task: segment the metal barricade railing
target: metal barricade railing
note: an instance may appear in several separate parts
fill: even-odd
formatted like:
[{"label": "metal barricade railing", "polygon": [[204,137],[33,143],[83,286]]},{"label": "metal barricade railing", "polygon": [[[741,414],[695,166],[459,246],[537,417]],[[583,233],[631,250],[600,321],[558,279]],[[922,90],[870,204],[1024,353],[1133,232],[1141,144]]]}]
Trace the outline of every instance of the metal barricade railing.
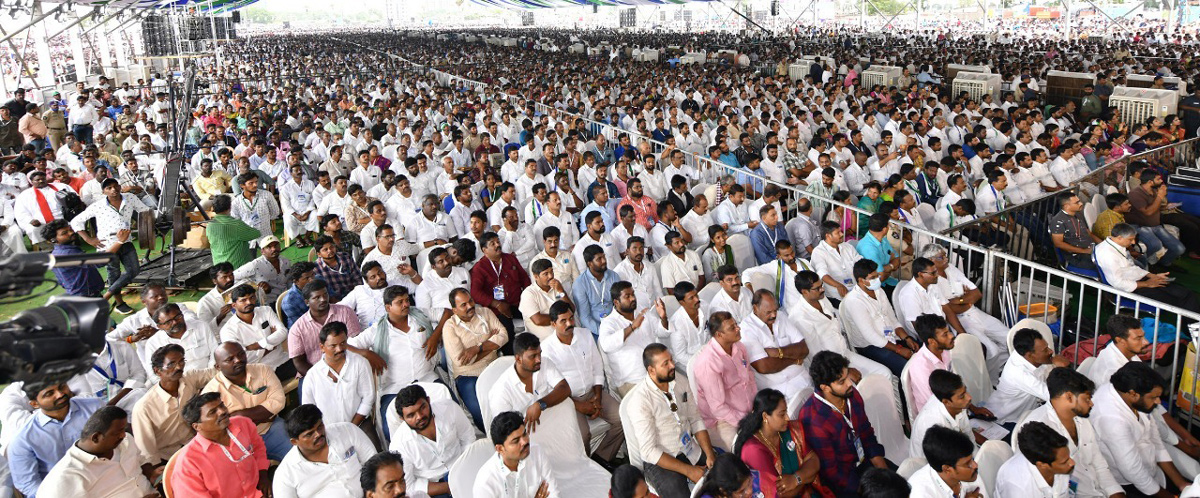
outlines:
[{"label": "metal barricade railing", "polygon": [[[1004,252],[1047,265],[1056,266],[1060,264],[1049,238],[1049,220],[1060,210],[1057,199],[1058,191],[1044,194],[1022,204],[1011,206],[989,215],[979,216],[974,220],[951,227],[943,232],[948,235],[965,236],[969,239],[995,241],[991,246]],[[1193,138],[1133,155],[1128,155],[1084,175],[1074,182],[1067,190],[1075,192],[1085,204],[1091,201],[1094,195],[1126,190],[1127,171],[1130,164],[1136,161],[1145,161],[1155,165],[1194,165],[1199,147],[1195,147],[1199,138]],[[986,235],[1005,225],[1002,237]]]}]

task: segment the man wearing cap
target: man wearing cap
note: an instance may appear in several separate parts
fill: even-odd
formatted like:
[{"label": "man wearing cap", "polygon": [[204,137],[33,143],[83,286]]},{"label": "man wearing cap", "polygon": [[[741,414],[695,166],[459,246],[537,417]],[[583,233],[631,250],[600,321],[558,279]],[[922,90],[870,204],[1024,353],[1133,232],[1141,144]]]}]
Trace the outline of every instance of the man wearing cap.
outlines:
[{"label": "man wearing cap", "polygon": [[67,123],[77,139],[86,144],[92,143],[93,126],[98,119],[98,113],[94,107],[88,104],[88,98],[86,94],[81,94],[76,97],[76,102],[69,107]]},{"label": "man wearing cap", "polygon": [[237,281],[248,281],[255,282],[258,287],[265,295],[265,304],[273,307],[278,298],[289,287],[287,275],[292,266],[292,262],[287,258],[281,256],[282,248],[280,240],[274,234],[259,239],[258,245],[261,249],[261,256],[243,265],[235,270],[233,278]]}]

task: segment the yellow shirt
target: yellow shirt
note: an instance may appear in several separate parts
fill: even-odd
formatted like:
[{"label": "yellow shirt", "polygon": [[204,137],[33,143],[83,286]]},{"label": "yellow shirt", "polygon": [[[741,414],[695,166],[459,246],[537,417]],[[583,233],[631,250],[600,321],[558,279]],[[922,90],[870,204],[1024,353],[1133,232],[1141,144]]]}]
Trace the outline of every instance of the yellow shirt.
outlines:
[{"label": "yellow shirt", "polygon": [[[246,369],[246,386],[235,385],[221,373],[217,375],[204,387],[203,392],[219,392],[227,408],[231,412],[262,406],[272,413],[277,414],[283,409],[285,402],[285,395],[281,384],[278,378],[269,366],[262,364],[247,364]],[[257,428],[260,435],[266,433],[272,424],[268,421],[258,424]]]},{"label": "yellow shirt", "polygon": [[462,352],[469,348],[481,345],[492,331],[497,332],[486,341],[502,346],[509,340],[504,326],[490,309],[476,306],[476,315],[470,322],[464,322],[456,315],[450,317],[446,322],[443,329],[443,342],[455,376],[465,376],[472,377],[480,375],[485,368],[498,357],[497,351],[493,351],[469,364],[461,364],[458,359]]},{"label": "yellow shirt", "polygon": [[168,460],[170,456],[185,445],[194,435],[192,428],[181,418],[181,408],[189,400],[200,392],[201,388],[217,375],[217,370],[209,368],[187,372],[182,377],[178,391],[179,397],[173,397],[158,384],[153,385],[134,407],[132,418],[134,441],[146,461],[156,463]]},{"label": "yellow shirt", "polygon": [[1099,214],[1092,228],[1092,233],[1102,239],[1108,238],[1113,227],[1117,224],[1125,222],[1125,216],[1110,209]]},{"label": "yellow shirt", "polygon": [[201,175],[197,176],[194,183],[195,190],[198,196],[203,200],[207,200],[215,195],[223,193],[229,193],[231,190],[231,178],[225,171],[214,170],[208,178]]}]

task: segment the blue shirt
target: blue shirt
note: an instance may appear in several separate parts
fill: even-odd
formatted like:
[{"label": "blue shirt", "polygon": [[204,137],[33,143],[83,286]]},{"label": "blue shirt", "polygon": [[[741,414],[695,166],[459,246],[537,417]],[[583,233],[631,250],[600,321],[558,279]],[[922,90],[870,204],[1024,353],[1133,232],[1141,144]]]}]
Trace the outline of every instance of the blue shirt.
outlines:
[{"label": "blue shirt", "polygon": [[[614,183],[609,181],[605,181],[604,185],[608,192],[610,203],[615,199],[620,199],[621,197],[619,191]],[[599,181],[594,181],[587,187],[586,192],[587,202],[590,203],[594,202],[594,197],[592,193],[594,187],[600,185]]]},{"label": "blue shirt", "polygon": [[105,405],[105,401],[98,398],[72,398],[67,416],[61,422],[46,415],[40,410],[16,433],[7,450],[13,482],[16,488],[28,498],[35,498],[39,487],[50,470],[80,437],[84,425],[89,417],[97,410]]},{"label": "blue shirt", "polygon": [[[75,296],[96,297],[100,296],[104,289],[103,279],[95,266],[82,266],[51,269],[57,280],[67,295]],[[51,255],[77,255],[85,252],[76,245],[65,245],[55,244]]]},{"label": "blue shirt", "polygon": [[737,168],[741,166],[735,155],[731,152],[720,154],[719,158],[719,162],[729,166]]},{"label": "blue shirt", "polygon": [[282,317],[286,326],[290,329],[295,322],[309,310],[308,306],[303,298],[302,291],[294,284],[284,293],[281,308],[285,316]]},{"label": "blue shirt", "polygon": [[607,270],[599,283],[589,270],[585,270],[573,282],[572,298],[578,308],[577,313],[579,325],[591,331],[593,335],[597,337],[601,320],[611,312],[613,308],[611,293],[611,286],[622,279],[613,270]]},{"label": "blue shirt", "polygon": [[749,231],[749,236],[757,262],[761,265],[777,259],[777,252],[775,246],[779,240],[790,240],[786,232],[783,228],[783,224],[777,222],[774,229],[769,229],[765,224],[761,223],[752,230]]},{"label": "blue shirt", "polygon": [[[859,240],[855,250],[864,258],[876,262],[878,266],[877,270],[882,272],[885,265],[890,263],[892,255],[894,254],[891,244],[876,238],[874,234],[868,232],[863,238]],[[894,286],[899,282],[896,277],[892,276],[883,282],[884,285]]]},{"label": "blue shirt", "polygon": [[579,223],[579,229],[581,234],[587,232],[586,223],[587,215],[591,212],[597,211],[601,213],[601,217],[605,227],[605,233],[611,232],[614,226],[613,211],[612,207],[619,202],[617,199],[610,198],[606,206],[602,207],[593,202],[589,203],[578,215]]}]

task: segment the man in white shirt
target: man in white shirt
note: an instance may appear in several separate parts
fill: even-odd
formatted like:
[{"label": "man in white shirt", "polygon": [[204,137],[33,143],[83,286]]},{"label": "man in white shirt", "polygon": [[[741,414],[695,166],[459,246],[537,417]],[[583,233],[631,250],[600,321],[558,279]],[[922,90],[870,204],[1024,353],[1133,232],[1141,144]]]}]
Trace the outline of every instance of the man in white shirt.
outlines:
[{"label": "man in white shirt", "polygon": [[473,496],[479,498],[523,497],[544,498],[559,498],[563,496],[553,475],[549,459],[541,447],[530,443],[524,418],[518,412],[503,412],[494,417],[490,426],[490,437],[496,450],[496,455],[488,459],[480,469],[472,488]]},{"label": "man in white shirt", "polygon": [[561,250],[571,250],[580,237],[573,215],[564,209],[559,192],[553,192],[548,195],[547,206],[547,211],[541,215],[533,226],[534,234],[542,234],[547,227],[556,227],[560,233],[559,246]]},{"label": "man in white shirt", "polygon": [[852,244],[844,243],[844,232],[838,222],[832,221],[827,221],[821,224],[821,230],[823,239],[812,251],[812,263],[825,286],[826,292],[831,300],[836,300],[840,302],[854,285],[853,265],[862,258]]},{"label": "man in white shirt", "polygon": [[396,427],[389,449],[402,455],[406,463],[405,482],[410,493],[434,496],[449,494],[449,486],[445,479],[451,466],[468,446],[476,440],[474,428],[461,407],[451,399],[431,400],[421,385],[409,385],[400,390],[395,398],[396,408],[403,422]]},{"label": "man in white shirt", "polygon": [[[1100,447],[1117,483],[1123,487],[1128,496],[1171,496],[1178,492],[1167,489],[1169,484],[1180,490],[1191,484],[1176,468],[1159,433],[1153,412],[1159,404],[1166,385],[1164,379],[1144,362],[1129,362],[1114,373],[1110,382],[1098,389],[1095,398],[1096,409],[1092,421],[1098,433],[1105,435],[1100,440]],[[1028,429],[1023,429],[1020,434],[1022,445]]]},{"label": "man in white shirt", "polygon": [[248,363],[262,363],[276,371],[276,375],[282,379],[289,379],[295,376],[295,368],[289,360],[286,347],[281,347],[288,337],[288,331],[270,307],[258,305],[258,299],[254,288],[247,284],[243,284],[234,288],[230,295],[232,307],[235,313],[220,329],[220,342],[234,342],[242,345],[247,351]]},{"label": "man in white shirt", "polygon": [[1001,466],[997,474],[995,494],[996,498],[1065,497],[1070,495],[1071,484],[1069,477],[1076,465],[1070,454],[1068,439],[1041,422],[1032,422],[1024,426],[1020,434],[1020,445],[1014,455]]},{"label": "man in white shirt", "polygon": [[63,214],[56,195],[59,190],[71,188],[61,183],[48,184],[46,173],[36,169],[27,175],[31,186],[18,194],[13,204],[15,211],[15,218],[18,225],[35,246],[45,241],[39,228],[44,224],[57,219],[62,219]]},{"label": "man in white shirt", "polygon": [[156,309],[151,318],[157,331],[140,345],[139,354],[143,367],[147,373],[153,373],[152,356],[159,349],[169,344],[176,344],[183,348],[185,353],[185,365],[183,369],[185,373],[214,367],[214,354],[218,346],[216,336],[208,322],[191,317],[175,303],[169,303]]},{"label": "man in white shirt", "polygon": [[1109,237],[1103,242],[1095,245],[1094,256],[1099,270],[1108,284],[1120,290],[1133,293],[1163,302],[1171,303],[1176,306],[1193,312],[1200,311],[1200,302],[1193,291],[1177,283],[1169,281],[1169,273],[1152,273],[1136,265],[1127,250],[1136,243],[1137,229],[1126,223],[1117,223],[1112,229]]},{"label": "man in white shirt", "polygon": [[559,300],[571,301],[565,290],[565,286],[555,278],[553,266],[550,260],[542,258],[537,260],[532,263],[530,272],[532,284],[522,291],[519,310],[524,318],[526,329],[531,333],[544,340],[553,334],[552,324],[547,314],[552,305]]},{"label": "man in white shirt", "polygon": [[323,355],[309,370],[302,385],[301,402],[316,405],[331,423],[348,422],[361,428],[369,434],[374,432],[373,424],[364,426],[374,407],[375,393],[373,373],[366,359],[359,355],[348,351],[348,332],[344,323],[331,321],[321,328],[318,337]]},{"label": "man in white shirt", "polygon": [[397,231],[391,224],[385,224],[375,229],[375,249],[366,254],[363,260],[363,265],[373,262],[378,262],[386,274],[386,279],[389,285],[403,285],[414,293],[423,279],[410,263],[409,256],[418,254],[418,246],[403,239],[403,226],[399,226],[401,233],[397,235]]},{"label": "man in white shirt", "polygon": [[699,250],[705,247],[709,242],[708,230],[714,223],[712,215],[708,210],[709,203],[706,196],[700,195],[695,198],[693,202],[693,208],[686,213],[680,220],[680,224],[692,235],[692,242],[688,244],[688,248],[694,250]]},{"label": "man in white shirt", "polygon": [[646,316],[649,309],[643,309],[638,313],[637,298],[630,282],[619,281],[610,288],[613,310],[601,320],[598,335],[598,346],[606,353],[607,371],[611,385],[623,396],[641,380],[645,374],[645,367],[642,363],[642,351],[660,337],[666,337],[668,324],[663,303],[659,300],[655,302],[654,316]]},{"label": "man in white shirt", "polygon": [[733,184],[730,189],[725,201],[721,203],[713,213],[713,217],[716,223],[722,225],[730,235],[743,233],[756,227],[758,222],[750,219],[748,208],[745,202],[745,187],[739,184]]},{"label": "man in white shirt", "polygon": [[663,296],[664,289],[661,283],[659,274],[653,266],[645,264],[645,242],[639,237],[631,237],[628,241],[625,259],[620,261],[613,270],[623,280],[629,282],[633,285],[639,309],[645,309],[651,307],[653,303]]},{"label": "man in white shirt", "polygon": [[598,245],[604,250],[607,262],[621,262],[620,252],[611,234],[607,234],[601,213],[597,211],[590,211],[585,217],[586,233],[579,238],[571,252],[579,272],[586,271],[586,266],[582,257],[584,249],[592,245]]},{"label": "man in white shirt", "polygon": [[912,422],[912,429],[910,441],[910,455],[923,455],[924,443],[927,439],[927,433],[934,427],[948,428],[968,438],[976,449],[984,439],[975,433],[968,418],[972,397],[968,392],[960,376],[946,370],[933,370],[928,379],[928,386],[933,396],[921,409]]},{"label": "man in white shirt", "polygon": [[79,439],[66,451],[64,456],[48,472],[37,491],[39,496],[50,497],[81,497],[154,496],[153,488],[142,472],[143,457],[131,439],[125,438],[129,423],[127,410],[114,406],[106,406],[95,411],[85,422]]},{"label": "man in white shirt", "polygon": [[1050,400],[1046,384],[1046,377],[1054,367],[1068,366],[1070,362],[1062,356],[1056,356],[1041,334],[1033,329],[1025,328],[1017,331],[1012,340],[1012,350],[995,391],[986,404],[1001,424],[1016,423],[1023,414]]},{"label": "man in white shirt", "polygon": [[385,290],[389,285],[384,271],[378,262],[366,262],[361,271],[363,277],[362,284],[356,286],[337,303],[354,311],[358,318],[360,331],[367,329],[385,315],[383,296]]},{"label": "man in white shirt", "polygon": [[1046,380],[1050,397],[1050,402],[1030,412],[1024,419],[1022,424],[1014,429],[1013,446],[1019,445],[1019,434],[1024,425],[1030,422],[1041,422],[1067,438],[1071,456],[1076,464],[1070,478],[1077,484],[1076,496],[1090,498],[1105,498],[1125,493],[1124,489],[1116,481],[1102,452],[1096,431],[1089,418],[1093,405],[1092,397],[1096,386],[1082,374],[1068,368],[1059,367],[1052,370]]},{"label": "man in white shirt", "polygon": [[592,421],[600,419],[610,424],[602,440],[593,453],[594,457],[610,463],[625,441],[618,409],[619,403],[605,387],[604,367],[595,340],[588,331],[575,328],[574,307],[567,301],[558,301],[551,305],[548,314],[553,333],[542,342],[542,354],[561,374],[567,382],[586,450],[591,447],[592,433]]},{"label": "man in white shirt", "polygon": [[447,248],[439,247],[432,250],[428,255],[429,265],[425,277],[418,287],[416,295],[416,306],[437,326],[450,317],[449,308],[449,300],[450,292],[456,288],[470,288],[469,273],[463,267],[451,265]]},{"label": "man in white shirt", "polygon": [[[865,375],[878,375],[892,380],[892,375],[889,369],[880,364],[860,355],[850,348],[842,328],[838,312],[826,298],[824,288],[814,271],[800,271],[795,279],[796,291],[802,298],[794,303],[786,315],[787,319],[802,329],[811,354],[815,354],[822,351],[831,351],[848,359],[850,363],[849,376],[856,383]],[[773,294],[763,294],[761,290],[755,292],[756,299],[767,299],[774,298]]]},{"label": "man in white shirt", "polygon": [[541,416],[545,411],[558,405],[569,398],[571,391],[565,379],[552,364],[544,366],[541,357],[541,344],[539,339],[531,334],[523,333],[517,335],[513,341],[514,366],[501,374],[489,395],[489,412],[494,413],[502,413],[508,411],[523,413],[526,423],[532,432],[536,432]]},{"label": "man in white shirt", "polygon": [[755,370],[756,383],[761,388],[773,388],[783,393],[788,403],[789,418],[795,418],[801,407],[813,391],[812,380],[804,363],[809,354],[809,347],[799,329],[787,319],[778,320],[778,302],[768,290],[759,290],[754,293],[752,304],[753,313],[741,321],[742,343],[746,348],[751,367]]},{"label": "man in white shirt", "polygon": [[923,437],[920,447],[921,451],[912,454],[925,456],[927,464],[916,471],[908,480],[912,490],[912,496],[923,498],[982,498],[987,494],[979,477],[978,465],[972,456],[976,448],[974,443],[969,437],[949,428],[935,426]]},{"label": "man in white shirt", "polygon": [[265,303],[274,304],[282,293],[286,291],[289,285],[287,274],[293,263],[287,258],[281,256],[281,243],[277,237],[270,235],[259,240],[258,246],[261,250],[261,256],[237,268],[233,273],[233,281],[249,281],[256,282],[260,290],[264,293]]},{"label": "man in white shirt", "polygon": [[311,180],[304,178],[302,165],[296,164],[289,168],[290,178],[278,186],[278,190],[282,209],[285,233],[286,237],[297,241],[301,244],[306,245],[310,242],[311,234],[318,232],[319,217],[314,212],[317,207],[312,194],[315,186]]},{"label": "man in white shirt", "polygon": [[293,446],[281,461],[272,481],[273,496],[279,498],[321,497],[326,498],[358,498],[364,495],[360,483],[360,471],[367,460],[376,453],[374,444],[363,432],[349,423],[326,421],[327,415],[314,404],[304,404],[294,409],[287,417],[286,428]]},{"label": "man in white shirt", "polygon": [[893,375],[899,376],[908,360],[920,347],[920,342],[904,328],[882,287],[876,262],[861,258],[853,267],[856,284],[843,301],[842,307],[853,312],[841,314],[842,324],[849,343],[859,354],[889,368]]}]

